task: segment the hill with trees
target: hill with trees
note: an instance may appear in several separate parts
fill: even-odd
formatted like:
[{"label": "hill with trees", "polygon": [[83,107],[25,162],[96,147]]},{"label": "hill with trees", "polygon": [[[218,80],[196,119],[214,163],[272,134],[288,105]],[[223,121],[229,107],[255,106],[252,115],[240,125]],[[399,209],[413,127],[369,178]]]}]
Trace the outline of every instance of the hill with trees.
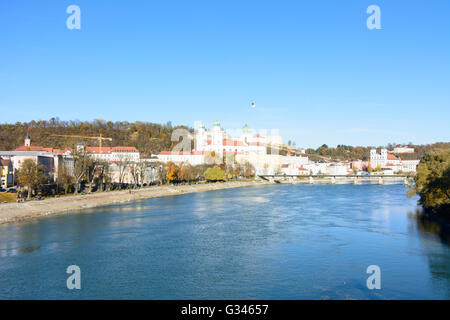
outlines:
[{"label": "hill with trees", "polygon": [[[23,145],[27,131],[30,135],[32,140],[32,145],[56,148],[62,149],[67,148],[73,148],[79,141],[75,139],[60,137],[53,137],[52,134],[76,135],[91,136],[101,136],[112,138],[112,142],[104,142],[104,146],[134,146],[140,151],[142,155],[150,155],[165,150],[171,150],[173,146],[176,142],[171,142],[171,137],[172,133],[175,128],[184,128],[190,130],[186,126],[172,127],[171,123],[163,124],[159,124],[147,122],[115,122],[98,119],[90,122],[86,121],[62,121],[57,118],[53,118],[48,121],[43,120],[26,122],[18,122],[14,124],[0,124],[0,150],[13,150],[18,147]],[[82,141],[96,147],[99,143],[95,140]]]},{"label": "hill with trees", "polygon": [[[305,152],[308,157],[312,160],[322,160],[324,159],[348,161],[357,160],[361,160],[365,161],[369,160],[370,150],[374,148],[380,153],[381,148],[386,148],[389,152],[399,145],[395,143],[391,143],[386,146],[373,147],[371,146],[357,146],[339,145],[335,148],[329,147],[325,144],[316,149],[307,149]],[[423,145],[415,145],[411,143],[405,146],[407,146],[415,149],[414,153],[405,153],[397,154],[401,159],[406,160],[421,159],[425,154],[427,152],[434,149],[450,149],[450,142],[436,142],[438,143]]]}]

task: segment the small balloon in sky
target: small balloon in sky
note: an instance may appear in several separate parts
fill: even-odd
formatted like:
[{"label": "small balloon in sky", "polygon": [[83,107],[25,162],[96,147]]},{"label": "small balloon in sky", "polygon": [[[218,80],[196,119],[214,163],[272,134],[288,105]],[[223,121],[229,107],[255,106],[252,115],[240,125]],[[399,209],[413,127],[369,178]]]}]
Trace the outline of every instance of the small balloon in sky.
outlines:
[{"label": "small balloon in sky", "polygon": [[251,104],[252,109],[253,108],[257,107],[256,106],[256,105],[253,101]]}]

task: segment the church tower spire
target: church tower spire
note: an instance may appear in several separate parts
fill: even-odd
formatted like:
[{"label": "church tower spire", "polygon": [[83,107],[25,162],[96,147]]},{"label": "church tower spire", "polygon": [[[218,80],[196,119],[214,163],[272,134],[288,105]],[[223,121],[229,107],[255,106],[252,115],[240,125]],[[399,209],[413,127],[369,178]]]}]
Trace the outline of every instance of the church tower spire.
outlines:
[{"label": "church tower spire", "polygon": [[31,139],[28,131],[26,137],[24,141],[24,146],[29,147],[31,146]]}]

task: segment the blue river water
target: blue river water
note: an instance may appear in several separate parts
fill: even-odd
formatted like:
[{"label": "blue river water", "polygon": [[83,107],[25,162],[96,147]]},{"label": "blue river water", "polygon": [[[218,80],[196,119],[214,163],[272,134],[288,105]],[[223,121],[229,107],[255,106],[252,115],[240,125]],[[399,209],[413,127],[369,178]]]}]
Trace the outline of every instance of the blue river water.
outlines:
[{"label": "blue river water", "polygon": [[[450,250],[448,238],[436,224],[422,220],[417,213],[417,198],[406,198],[406,187],[399,185],[369,185],[283,185],[261,186],[222,190],[151,199],[126,204],[103,207],[72,214],[41,218],[31,221],[0,225],[0,299],[450,299]],[[78,265],[81,271],[81,290],[69,290],[65,283],[70,275],[65,272],[69,265]],[[381,271],[381,289],[368,290],[366,283],[369,276],[366,272],[369,265],[378,265]]]}]

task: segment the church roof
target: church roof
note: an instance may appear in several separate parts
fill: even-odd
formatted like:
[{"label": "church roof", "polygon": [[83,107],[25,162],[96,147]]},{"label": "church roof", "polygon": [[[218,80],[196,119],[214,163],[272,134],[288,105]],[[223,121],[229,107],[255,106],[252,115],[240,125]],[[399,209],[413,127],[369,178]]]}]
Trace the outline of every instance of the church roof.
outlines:
[{"label": "church roof", "polygon": [[242,129],[242,132],[245,133],[249,133],[251,132],[251,128],[246,124],[245,124]]}]

